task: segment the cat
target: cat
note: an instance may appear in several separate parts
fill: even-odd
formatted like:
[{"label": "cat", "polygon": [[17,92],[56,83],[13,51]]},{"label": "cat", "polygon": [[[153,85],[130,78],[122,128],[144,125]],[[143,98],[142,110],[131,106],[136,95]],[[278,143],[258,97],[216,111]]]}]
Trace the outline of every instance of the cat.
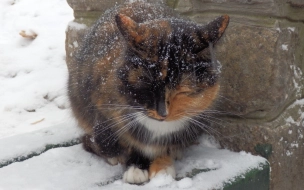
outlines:
[{"label": "cat", "polygon": [[118,6],[107,12],[88,30],[80,47],[74,54],[73,61],[69,69],[68,92],[72,110],[80,125],[86,133],[83,138],[84,149],[103,158],[110,164],[114,165],[120,163],[127,168],[123,175],[123,180],[128,183],[140,184],[145,182],[159,174],[168,174],[175,178],[174,160],[180,156],[182,150],[195,142],[204,131],[207,123],[201,116],[204,111],[209,109],[216,98],[219,90],[218,73],[210,56],[208,47],[214,45],[220,38],[224,32],[229,22],[229,16],[225,15],[219,17],[205,26],[200,25],[180,17],[171,9],[162,5],[158,5],[141,2],[134,2]]}]

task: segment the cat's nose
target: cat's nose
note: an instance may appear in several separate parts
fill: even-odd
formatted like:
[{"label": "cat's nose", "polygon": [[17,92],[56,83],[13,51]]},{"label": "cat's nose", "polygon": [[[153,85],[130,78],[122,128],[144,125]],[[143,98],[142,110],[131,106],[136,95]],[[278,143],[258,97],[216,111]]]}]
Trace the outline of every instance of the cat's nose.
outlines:
[{"label": "cat's nose", "polygon": [[159,116],[163,117],[163,118],[167,117],[168,113],[165,109],[164,111],[158,112]]},{"label": "cat's nose", "polygon": [[160,101],[158,104],[157,109],[157,114],[165,119],[166,118],[168,114],[167,107],[164,101]]}]

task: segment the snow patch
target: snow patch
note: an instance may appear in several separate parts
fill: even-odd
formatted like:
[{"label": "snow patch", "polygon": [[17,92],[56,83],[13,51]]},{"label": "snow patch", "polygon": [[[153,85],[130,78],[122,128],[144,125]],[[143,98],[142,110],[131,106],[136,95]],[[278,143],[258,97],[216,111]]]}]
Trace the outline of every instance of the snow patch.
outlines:
[{"label": "snow patch", "polygon": [[68,23],[68,26],[73,30],[80,30],[87,29],[87,26],[84,24],[79,23],[72,21]]},{"label": "snow patch", "polygon": [[299,147],[298,143],[292,143],[290,144],[292,148],[298,148]]},{"label": "snow patch", "polygon": [[177,187],[181,189],[187,189],[193,186],[193,182],[191,178],[185,177],[187,178],[184,178],[177,182]]},{"label": "snow patch", "polygon": [[79,46],[77,41],[74,41],[73,44],[74,47],[77,48],[79,47],[77,46]]},{"label": "snow patch", "polygon": [[41,0],[13,1],[3,0],[1,4],[0,9],[0,21],[1,25],[0,36],[0,92],[0,113],[1,117],[0,124],[0,139],[11,136],[38,130],[64,122],[72,120],[69,108],[68,100],[66,91],[67,71],[65,60],[65,30],[69,21],[73,19],[73,12],[65,0],[39,1]]},{"label": "snow patch", "polygon": [[43,152],[48,145],[54,145],[61,144],[73,141],[81,137],[83,133],[77,126],[75,122],[71,122],[69,123],[65,123],[32,132],[17,135],[1,139],[0,148],[1,152],[0,157],[0,165],[11,161],[9,160],[25,157],[34,153],[39,154]]},{"label": "snow patch", "polygon": [[281,47],[283,49],[281,50],[288,51],[288,45],[283,44]]},{"label": "snow patch", "polygon": [[296,31],[295,30],[295,27],[288,27],[287,29],[292,32]]},{"label": "snow patch", "polygon": [[290,157],[290,156],[294,155],[292,154],[294,153],[289,150],[286,151],[286,156]]}]

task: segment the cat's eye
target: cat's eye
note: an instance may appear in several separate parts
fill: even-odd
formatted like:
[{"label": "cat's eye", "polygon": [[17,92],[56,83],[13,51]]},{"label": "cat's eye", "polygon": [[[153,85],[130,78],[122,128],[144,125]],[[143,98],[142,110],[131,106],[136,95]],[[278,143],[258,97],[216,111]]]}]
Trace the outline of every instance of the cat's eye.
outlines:
[{"label": "cat's eye", "polygon": [[140,81],[144,81],[146,78],[143,76],[139,76],[138,79]]},{"label": "cat's eye", "polygon": [[132,85],[137,88],[144,88],[150,85],[151,84],[149,79],[147,77],[143,76],[138,76],[136,80],[134,81]]},{"label": "cat's eye", "polygon": [[201,96],[201,95],[204,91],[204,88],[199,88],[191,86],[181,86],[177,88],[176,91],[178,95],[186,95],[190,97]]},{"label": "cat's eye", "polygon": [[193,88],[192,90],[189,86],[179,86],[177,89],[177,94],[189,94],[193,92]]}]

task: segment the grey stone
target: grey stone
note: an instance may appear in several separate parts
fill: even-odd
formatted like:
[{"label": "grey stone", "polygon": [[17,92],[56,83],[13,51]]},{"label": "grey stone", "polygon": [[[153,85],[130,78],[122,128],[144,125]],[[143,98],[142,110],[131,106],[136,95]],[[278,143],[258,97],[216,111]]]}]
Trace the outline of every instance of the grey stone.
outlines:
[{"label": "grey stone", "polygon": [[[269,161],[272,169],[270,190],[284,190],[288,189],[300,190],[304,185],[304,79],[304,0],[154,0],[149,2],[158,3],[163,2],[177,11],[184,16],[202,24],[210,21],[219,15],[226,14],[230,15],[230,23],[224,35],[215,47],[216,57],[222,65],[221,86],[220,96],[215,108],[223,115],[213,123],[213,127],[217,130],[216,137],[223,147],[238,151],[243,150],[266,157]],[[66,42],[67,63],[70,68],[70,57],[80,44],[85,30],[80,23],[89,26],[109,8],[125,2],[125,0],[101,0],[67,0],[69,4],[74,10],[75,21],[68,26]]]},{"label": "grey stone", "polygon": [[[217,51],[218,59],[223,63],[222,82],[222,95],[230,101],[221,104],[223,111],[236,113],[248,118],[271,120],[279,116],[285,107],[294,101],[297,97],[298,90],[294,83],[295,80],[298,85],[301,79],[294,76],[295,69],[299,69],[300,64],[295,63],[294,56],[295,43],[299,40],[296,33],[287,29],[255,27],[256,26],[234,25],[232,23],[226,33],[226,36],[221,43],[224,44],[218,46]],[[234,106],[230,103],[235,102]]]}]

